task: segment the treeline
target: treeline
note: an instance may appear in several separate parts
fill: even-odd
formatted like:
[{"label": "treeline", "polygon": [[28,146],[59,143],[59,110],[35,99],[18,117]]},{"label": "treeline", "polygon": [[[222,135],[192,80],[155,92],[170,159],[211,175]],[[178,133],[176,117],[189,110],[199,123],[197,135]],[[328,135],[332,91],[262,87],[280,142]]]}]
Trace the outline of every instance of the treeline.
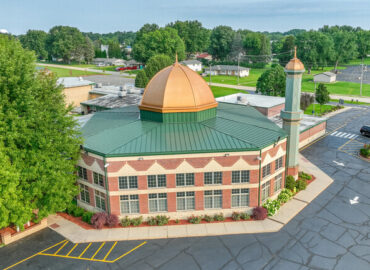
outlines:
[{"label": "treeline", "polygon": [[[294,46],[298,46],[298,56],[309,70],[330,65],[334,67],[353,59],[366,57],[370,52],[370,31],[348,26],[324,26],[318,30],[293,29],[284,33],[278,32],[256,32],[241,29],[235,30],[228,26],[217,26],[211,30],[203,27],[200,21],[176,21],[168,24],[164,27],[160,27],[156,24],[145,24],[136,32],[117,32],[105,34],[91,33],[81,33],[77,28],[62,26],[53,27],[48,33],[37,30],[29,30],[26,35],[19,36],[24,47],[35,51],[39,59],[62,58],[65,62],[76,61],[90,62],[93,57],[107,57],[106,53],[101,51],[101,44],[109,45],[108,57],[126,58],[128,55],[138,61],[145,63],[152,57],[159,54],[169,55],[173,60],[177,52],[179,60],[187,58],[198,52],[207,52],[212,55],[214,63],[235,63],[239,61],[242,66],[253,66],[262,67],[266,64],[275,60],[282,65],[286,64],[292,56]],[[132,52],[125,51],[126,46],[132,46]]]}]

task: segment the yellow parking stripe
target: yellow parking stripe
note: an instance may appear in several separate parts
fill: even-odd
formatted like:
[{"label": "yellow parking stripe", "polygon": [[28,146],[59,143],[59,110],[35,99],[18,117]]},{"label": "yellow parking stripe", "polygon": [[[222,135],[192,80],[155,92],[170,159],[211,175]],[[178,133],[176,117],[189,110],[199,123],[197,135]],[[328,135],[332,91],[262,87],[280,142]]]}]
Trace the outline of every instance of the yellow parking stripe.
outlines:
[{"label": "yellow parking stripe", "polygon": [[90,259],[94,259],[94,258],[100,250],[105,244],[105,242],[103,242],[96,252],[94,254]]},{"label": "yellow parking stripe", "polygon": [[106,255],[103,260],[107,260],[106,259],[114,248],[117,243],[116,241],[112,246],[111,248]]},{"label": "yellow parking stripe", "polygon": [[69,256],[74,249],[78,246],[78,242],[77,244],[75,244],[73,248],[65,255],[68,256]]},{"label": "yellow parking stripe", "polygon": [[55,255],[61,250],[65,247],[68,242],[67,240],[54,254]]},{"label": "yellow parking stripe", "polygon": [[109,262],[115,262],[120,259],[124,257],[129,254],[135,250],[139,248],[148,242],[145,241],[144,242],[134,248],[122,255],[116,259],[112,261],[106,261]]},{"label": "yellow parking stripe", "polygon": [[78,258],[81,258],[82,256],[87,250],[91,245],[93,243],[89,243],[89,244],[79,256]]}]

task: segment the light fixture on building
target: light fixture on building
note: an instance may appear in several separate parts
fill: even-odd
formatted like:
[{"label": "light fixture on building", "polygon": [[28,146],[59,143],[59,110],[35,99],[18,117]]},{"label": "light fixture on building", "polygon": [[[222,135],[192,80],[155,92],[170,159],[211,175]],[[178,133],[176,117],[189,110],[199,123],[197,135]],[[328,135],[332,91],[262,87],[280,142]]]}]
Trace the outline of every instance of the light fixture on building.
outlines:
[{"label": "light fixture on building", "polygon": [[143,160],[143,157],[139,157],[138,160]]},{"label": "light fixture on building", "polygon": [[257,160],[261,161],[262,160],[260,156],[257,156]]},{"label": "light fixture on building", "polygon": [[224,156],[225,157],[227,157],[231,155],[229,153],[225,153]]},{"label": "light fixture on building", "polygon": [[111,164],[108,163],[107,162],[104,166],[104,168],[106,168]]}]

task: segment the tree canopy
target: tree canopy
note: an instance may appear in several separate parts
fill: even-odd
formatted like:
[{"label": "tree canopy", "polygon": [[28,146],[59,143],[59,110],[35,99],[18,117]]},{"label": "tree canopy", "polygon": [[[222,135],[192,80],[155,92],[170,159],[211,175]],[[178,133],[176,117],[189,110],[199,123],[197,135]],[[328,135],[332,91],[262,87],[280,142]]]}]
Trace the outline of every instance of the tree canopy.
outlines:
[{"label": "tree canopy", "polygon": [[257,83],[256,92],[258,93],[262,93],[263,95],[274,96],[278,96],[285,97],[286,78],[284,70],[282,66],[276,64],[271,67],[273,68],[267,70],[258,78]]},{"label": "tree canopy", "polygon": [[47,33],[41,30],[28,30],[26,34],[20,37],[20,40],[24,48],[26,48],[34,51],[38,59],[47,59],[48,55],[46,48]]},{"label": "tree canopy", "polygon": [[252,62],[268,62],[272,59],[270,57],[271,51],[271,47],[269,38],[264,34],[255,32],[250,32],[245,35],[243,44],[247,55],[255,55],[260,57],[251,57],[250,60]]},{"label": "tree canopy", "polygon": [[320,109],[321,107],[321,106],[329,102],[330,100],[330,94],[325,85],[325,84],[320,83],[317,88],[315,93],[315,97],[316,101],[320,104]]},{"label": "tree canopy", "polygon": [[211,33],[210,40],[209,52],[215,59],[220,60],[224,60],[230,54],[231,48],[235,33],[231,27],[227,26],[218,26],[213,29]]},{"label": "tree canopy", "polygon": [[35,71],[35,56],[33,52],[23,49],[19,42],[5,35],[0,35],[0,88],[0,191],[2,195],[0,199],[0,228],[12,223],[21,227],[28,221],[34,219],[39,219],[57,211],[64,210],[78,192],[76,185],[75,165],[79,156],[79,146],[81,142],[75,121],[68,113],[70,109],[65,106],[62,86],[56,86],[56,79],[54,75]]},{"label": "tree canopy", "polygon": [[177,33],[177,30],[169,27],[161,28],[157,30],[145,33],[136,41],[133,47],[133,56],[137,61],[141,61],[145,63],[152,57],[158,54],[164,54],[170,56],[174,61],[176,52],[179,60],[183,60],[185,57],[185,48],[184,43]]}]

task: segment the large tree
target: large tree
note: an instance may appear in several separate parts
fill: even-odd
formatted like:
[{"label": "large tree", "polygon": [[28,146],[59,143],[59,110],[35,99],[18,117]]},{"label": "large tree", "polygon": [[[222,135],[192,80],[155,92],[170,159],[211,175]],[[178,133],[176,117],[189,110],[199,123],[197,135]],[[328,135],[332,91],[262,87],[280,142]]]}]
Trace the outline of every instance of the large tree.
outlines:
[{"label": "large tree", "polygon": [[365,31],[360,31],[356,33],[357,38],[358,50],[358,56],[362,59],[368,57],[366,56],[370,54],[370,31],[367,31],[363,30]]},{"label": "large tree", "polygon": [[[56,86],[56,79],[54,75],[35,71],[35,57],[33,53],[22,48],[19,42],[9,37],[0,35],[0,158],[1,162],[0,169],[1,184],[0,217],[2,227],[12,223],[21,226],[30,219],[39,219],[57,211],[62,211],[78,192],[76,185],[75,165],[79,156],[79,147],[81,141],[75,120],[67,113],[71,110],[65,105],[62,86]],[[33,217],[36,210],[37,216]]]},{"label": "large tree", "polygon": [[45,59],[48,57],[48,53],[46,49],[46,47],[47,33],[41,30],[28,30],[26,34],[20,37],[20,40],[24,48],[26,48],[34,51],[38,59]]},{"label": "large tree", "polygon": [[108,54],[110,58],[122,58],[122,53],[119,42],[118,44],[118,41],[112,40],[107,44],[109,45]]},{"label": "large tree", "polygon": [[285,97],[286,79],[285,73],[283,67],[277,64],[274,64],[271,69],[267,70],[258,78],[257,83],[256,92],[258,93],[262,93],[263,95],[274,96],[278,96]]},{"label": "large tree", "polygon": [[271,59],[270,55],[271,53],[271,47],[269,38],[264,34],[260,33],[251,32],[245,35],[243,44],[247,55],[254,55],[249,58],[251,62],[269,62]]},{"label": "large tree", "polygon": [[195,20],[196,21],[177,21],[173,23],[168,24],[168,27],[171,27],[177,30],[179,35],[182,39],[185,45],[185,49],[188,54],[205,51],[209,45],[210,31],[202,26],[202,25],[199,21]]},{"label": "large tree", "polygon": [[340,63],[344,63],[356,58],[358,54],[357,47],[357,43],[356,36],[354,32],[342,31],[337,31],[332,34],[332,36],[334,43],[334,54],[335,66],[335,70],[337,70],[337,68]]},{"label": "large tree", "polygon": [[295,44],[295,37],[292,35],[288,35],[290,36],[287,36],[283,39],[281,48],[279,52],[277,57],[279,60],[280,65],[285,66],[289,61],[292,57]]},{"label": "large tree", "polygon": [[240,60],[244,53],[243,42],[242,37],[240,32],[236,32],[236,34],[235,34],[231,45],[231,49],[228,58],[232,61],[236,61]]},{"label": "large tree", "polygon": [[153,56],[159,54],[164,54],[170,56],[174,60],[177,53],[179,61],[185,59],[185,48],[184,43],[177,33],[177,30],[169,27],[165,28],[161,28],[152,32],[144,33],[140,39],[136,41],[133,47],[133,56],[137,61],[141,61],[145,63]]},{"label": "large tree", "polygon": [[223,60],[230,54],[231,48],[235,33],[231,27],[227,26],[218,26],[213,29],[211,33],[210,40],[209,52],[215,59],[219,60]]},{"label": "large tree", "polygon": [[156,55],[149,59],[144,70],[140,71],[135,80],[135,86],[140,87],[144,88],[153,76],[158,72],[164,68],[171,65],[173,63],[172,59],[169,56],[161,54],[160,55]]}]

